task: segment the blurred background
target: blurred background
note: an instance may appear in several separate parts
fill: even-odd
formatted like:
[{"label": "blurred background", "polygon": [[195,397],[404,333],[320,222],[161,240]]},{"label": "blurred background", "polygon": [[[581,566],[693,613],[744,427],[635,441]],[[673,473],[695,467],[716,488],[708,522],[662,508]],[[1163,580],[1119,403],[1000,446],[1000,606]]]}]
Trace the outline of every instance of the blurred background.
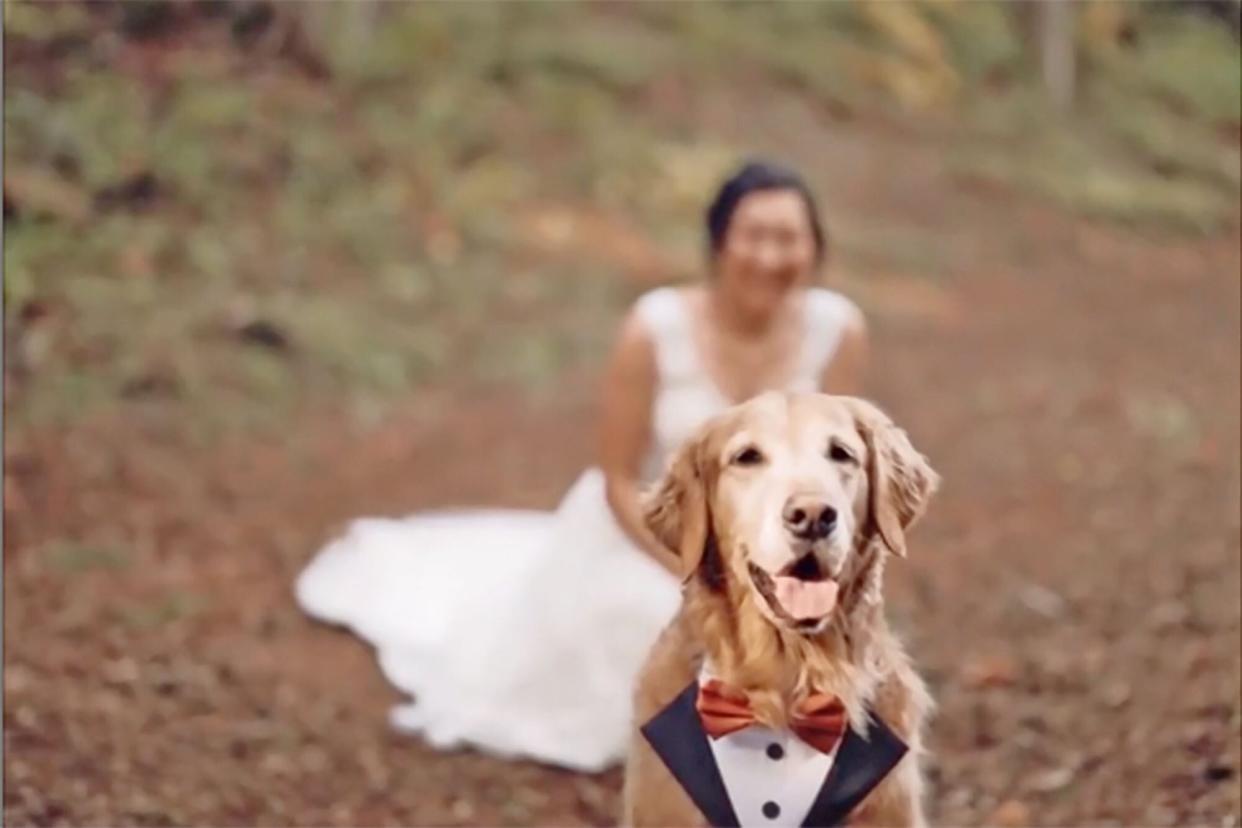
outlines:
[{"label": "blurred background", "polygon": [[290,595],[293,575],[347,518],[462,504],[551,507],[591,456],[598,366],[626,304],[651,285],[703,278],[702,210],[721,177],[742,157],[761,152],[804,170],[822,200],[834,244],[827,278],[868,312],[875,348],[868,392],[904,424],[947,481],[905,564],[890,573],[891,612],[941,704],[931,735],[932,816],[942,825],[1238,825],[1240,804],[1239,317],[1239,2],[848,2],[767,3],[509,2],[4,2],[4,818],[11,825],[612,824],[619,804],[620,771],[590,777],[469,753],[436,753],[387,729],[385,711],[396,700],[361,643],[301,617]]}]

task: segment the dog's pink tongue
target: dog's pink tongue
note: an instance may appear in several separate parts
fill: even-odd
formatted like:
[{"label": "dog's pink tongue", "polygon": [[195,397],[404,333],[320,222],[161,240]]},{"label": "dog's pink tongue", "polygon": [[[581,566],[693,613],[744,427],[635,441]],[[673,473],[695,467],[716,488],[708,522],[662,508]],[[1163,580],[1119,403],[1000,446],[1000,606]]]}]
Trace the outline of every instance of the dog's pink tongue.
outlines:
[{"label": "dog's pink tongue", "polygon": [[833,611],[837,600],[838,586],[834,581],[828,580],[810,582],[787,576],[779,576],[775,579],[775,596],[785,611],[797,621],[823,618]]}]

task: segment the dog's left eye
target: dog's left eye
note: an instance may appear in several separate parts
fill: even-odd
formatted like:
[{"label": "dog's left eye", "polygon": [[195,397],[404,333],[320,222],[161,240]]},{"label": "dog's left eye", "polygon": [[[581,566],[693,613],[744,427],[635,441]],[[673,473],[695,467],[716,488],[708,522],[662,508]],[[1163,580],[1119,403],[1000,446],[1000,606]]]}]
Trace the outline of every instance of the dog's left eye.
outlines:
[{"label": "dog's left eye", "polygon": [[850,451],[839,444],[834,442],[829,446],[828,456],[832,461],[842,463],[852,463],[857,462],[856,458]]},{"label": "dog's left eye", "polygon": [[737,465],[747,466],[756,465],[762,463],[764,459],[763,455],[756,447],[750,446],[743,449],[732,457],[732,462]]}]

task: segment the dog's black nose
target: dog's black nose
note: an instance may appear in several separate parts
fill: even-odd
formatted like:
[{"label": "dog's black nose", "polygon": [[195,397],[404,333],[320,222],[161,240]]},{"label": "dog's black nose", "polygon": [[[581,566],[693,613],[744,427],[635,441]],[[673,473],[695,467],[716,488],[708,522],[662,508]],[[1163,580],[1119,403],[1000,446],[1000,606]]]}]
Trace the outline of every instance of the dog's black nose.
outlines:
[{"label": "dog's black nose", "polygon": [[786,527],[797,537],[808,540],[816,540],[827,537],[835,528],[837,517],[836,509],[815,499],[794,496],[788,500],[783,510],[783,517]]}]

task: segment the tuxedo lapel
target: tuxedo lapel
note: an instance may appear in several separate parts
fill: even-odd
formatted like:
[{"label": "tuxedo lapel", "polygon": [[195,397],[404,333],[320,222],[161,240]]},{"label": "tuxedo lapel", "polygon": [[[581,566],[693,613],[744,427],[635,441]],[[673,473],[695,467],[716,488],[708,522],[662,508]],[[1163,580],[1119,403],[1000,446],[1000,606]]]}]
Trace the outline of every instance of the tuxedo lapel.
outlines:
[{"label": "tuxedo lapel", "polygon": [[832,768],[803,823],[806,828],[841,825],[849,815],[898,763],[907,751],[907,745],[886,725],[872,714],[867,738],[860,736],[852,729],[847,729]]},{"label": "tuxedo lapel", "polygon": [[737,828],[739,822],[732,806],[706,734],[703,729],[695,704],[699,683],[695,680],[678,697],[641,728],[641,732],[711,825],[717,828]]},{"label": "tuxedo lapel", "polygon": [[[739,823],[695,706],[698,689],[697,680],[686,687],[672,702],[641,728],[641,732],[711,825],[717,828],[737,828]],[[864,738],[851,729],[847,729],[832,766],[802,825],[808,828],[842,825],[850,814],[899,762],[908,750],[906,744],[881,720],[871,715],[868,736]]]}]

